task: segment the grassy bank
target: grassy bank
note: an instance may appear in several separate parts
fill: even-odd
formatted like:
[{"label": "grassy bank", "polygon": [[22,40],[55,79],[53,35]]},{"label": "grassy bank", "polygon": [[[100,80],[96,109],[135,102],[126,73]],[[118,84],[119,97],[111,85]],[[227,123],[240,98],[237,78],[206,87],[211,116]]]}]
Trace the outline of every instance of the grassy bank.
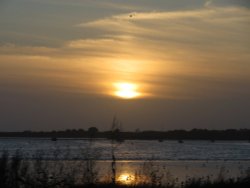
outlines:
[{"label": "grassy bank", "polygon": [[250,172],[246,172],[244,176],[236,178],[226,179],[224,178],[223,174],[218,174],[217,178],[212,180],[208,177],[198,178],[190,178],[182,182],[178,182],[178,180],[171,178],[171,175],[167,172],[159,171],[154,165],[154,160],[146,161],[141,168],[132,175],[121,178],[117,177],[116,171],[115,158],[114,158],[110,165],[110,172],[105,175],[106,177],[101,180],[99,174],[98,167],[96,163],[96,155],[86,151],[82,160],[71,161],[70,165],[66,163],[58,158],[58,151],[54,153],[54,160],[44,160],[44,152],[38,151],[34,157],[34,160],[27,160],[23,154],[18,150],[14,155],[10,156],[8,152],[4,151],[0,158],[0,188],[43,188],[47,187],[64,188],[79,188],[83,187],[104,188],[112,187],[117,188],[131,188],[129,187],[140,188],[144,187],[147,188],[151,187],[174,188],[205,188],[216,187],[220,188],[224,187],[235,188],[250,188]]}]

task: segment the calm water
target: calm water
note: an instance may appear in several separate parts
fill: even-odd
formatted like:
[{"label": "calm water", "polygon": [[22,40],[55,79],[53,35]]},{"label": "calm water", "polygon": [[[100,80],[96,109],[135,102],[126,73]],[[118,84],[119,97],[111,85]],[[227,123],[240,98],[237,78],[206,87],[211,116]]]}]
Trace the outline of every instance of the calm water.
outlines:
[{"label": "calm water", "polygon": [[[118,160],[144,160],[148,159],[177,161],[182,160],[226,160],[245,161],[250,160],[250,144],[246,141],[218,141],[213,143],[209,141],[184,141],[184,143],[179,143],[176,141],[169,141],[159,142],[155,140],[151,141],[135,140],[127,140],[121,144],[115,144],[115,152]],[[107,140],[96,140],[91,143],[87,140],[67,139],[60,139],[57,141],[52,141],[49,139],[25,138],[0,138],[0,151],[7,150],[11,153],[13,153],[17,150],[21,150],[27,158],[34,158],[38,150],[43,151],[45,158],[52,158],[55,154],[59,156],[63,159],[68,158],[72,159],[83,158],[87,151],[88,151],[95,155],[101,160],[109,160],[111,157],[111,143]]]},{"label": "calm water", "polygon": [[[117,159],[117,176],[118,178],[128,174],[131,176],[142,169],[143,164],[150,162],[150,159],[154,159],[151,168],[158,169],[161,174],[168,173],[166,181],[170,178],[177,178],[181,181],[187,180],[190,177],[209,177],[214,180],[222,171],[224,177],[228,178],[244,176],[250,169],[250,144],[246,141],[218,141],[213,143],[209,141],[184,141],[184,143],[179,143],[176,141],[169,141],[159,142],[155,140],[151,141],[133,140],[126,140],[124,143],[112,145],[115,147],[115,155]],[[56,141],[51,141],[50,139],[24,138],[0,138],[0,153],[4,150],[8,150],[10,154],[14,154],[19,149],[27,159],[34,159],[42,155],[43,159],[58,159],[68,166],[74,166],[78,169],[78,159],[84,159],[87,152],[97,160],[97,167],[99,174],[100,181],[105,181],[107,174],[110,174],[111,154],[112,144],[107,140],[96,140],[90,143],[88,140],[72,139],[60,139]]]}]

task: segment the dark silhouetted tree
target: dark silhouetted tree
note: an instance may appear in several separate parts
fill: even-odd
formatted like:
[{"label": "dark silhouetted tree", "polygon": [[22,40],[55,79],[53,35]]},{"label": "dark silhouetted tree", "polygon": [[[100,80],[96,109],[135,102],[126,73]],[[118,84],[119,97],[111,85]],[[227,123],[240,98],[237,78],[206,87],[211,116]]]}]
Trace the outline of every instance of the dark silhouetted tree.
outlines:
[{"label": "dark silhouetted tree", "polygon": [[90,127],[88,130],[88,134],[90,138],[91,138],[95,137],[98,132],[98,129],[95,127]]}]

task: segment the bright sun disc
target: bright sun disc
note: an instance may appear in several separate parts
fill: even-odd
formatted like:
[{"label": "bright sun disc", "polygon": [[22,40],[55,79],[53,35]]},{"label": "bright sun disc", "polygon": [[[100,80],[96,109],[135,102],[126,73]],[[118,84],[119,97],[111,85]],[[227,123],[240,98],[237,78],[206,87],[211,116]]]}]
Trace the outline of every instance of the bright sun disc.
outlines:
[{"label": "bright sun disc", "polygon": [[136,84],[128,83],[116,83],[115,86],[116,88],[115,95],[121,98],[128,99],[130,99],[138,97],[140,94],[137,90],[137,86]]}]

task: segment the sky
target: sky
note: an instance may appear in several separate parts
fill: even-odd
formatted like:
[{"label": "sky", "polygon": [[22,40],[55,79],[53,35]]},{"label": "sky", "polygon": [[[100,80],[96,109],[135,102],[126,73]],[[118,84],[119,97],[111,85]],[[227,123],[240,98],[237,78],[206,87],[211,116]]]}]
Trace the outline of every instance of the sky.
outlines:
[{"label": "sky", "polygon": [[121,120],[123,131],[146,130],[164,130],[201,128],[212,129],[231,129],[250,128],[250,0],[101,0],[0,0],[0,131],[17,131],[30,130],[39,131],[73,129],[85,129],[94,126],[101,130],[109,130],[114,116]]}]

